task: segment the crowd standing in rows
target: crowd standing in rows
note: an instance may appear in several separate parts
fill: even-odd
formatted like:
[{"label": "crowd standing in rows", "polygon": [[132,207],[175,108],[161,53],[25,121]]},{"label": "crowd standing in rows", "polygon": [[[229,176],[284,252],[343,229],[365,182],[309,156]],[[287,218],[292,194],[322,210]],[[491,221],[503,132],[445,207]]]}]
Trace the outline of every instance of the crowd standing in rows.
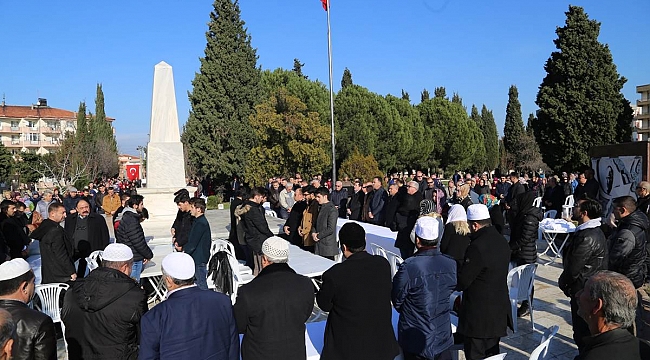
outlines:
[{"label": "crowd standing in rows", "polygon": [[[405,359],[449,359],[451,344],[463,343],[466,359],[480,359],[500,353],[499,342],[512,324],[506,279],[509,267],[537,262],[537,229],[543,215],[533,201],[539,196],[547,209],[560,209],[566,196],[573,195],[576,200],[571,217],[578,225],[563,253],[563,272],[557,284],[571,299],[572,325],[580,359],[641,359],[642,343],[634,336],[638,289],[646,283],[648,213],[650,202],[650,183],[641,182],[636,189],[637,199],[627,196],[614,199],[612,217],[603,222],[597,182],[591,169],[577,175],[562,174],[561,179],[512,173],[490,181],[488,174],[475,175],[455,173],[446,185],[436,176],[417,172],[412,180],[400,176],[330,183],[317,177],[308,182],[299,177],[270,179],[268,186],[247,190],[234,179],[231,207],[231,240],[237,257],[245,261],[257,277],[241,287],[234,307],[228,295],[208,290],[207,275],[211,241],[205,201],[182,188],[174,196],[179,212],[170,230],[175,251],[161,260],[162,282],[167,292],[166,300],[148,310],[145,292],[139,283],[143,268],[153,257],[140,223],[147,217],[143,197],[135,191],[91,184],[81,194],[71,187],[60,200],[54,190],[32,195],[29,205],[12,197],[0,202],[2,239],[0,273],[0,357],[56,359],[56,331],[50,318],[27,306],[34,296],[35,275],[25,258],[32,238],[40,242],[42,283],[69,283],[61,312],[70,359],[171,359],[178,358],[249,359],[305,359],[305,324],[315,304],[328,313],[321,359],[392,359],[402,350]],[[386,259],[366,253],[366,232],[358,221],[386,227],[397,233],[395,244],[404,259],[393,279]],[[289,243],[333,261],[340,253],[346,260],[327,269],[317,292],[308,278],[298,274],[289,266]],[[452,291],[463,291],[458,309],[458,329],[452,338],[449,299]],[[277,236],[270,231],[265,215],[265,202],[286,222]],[[83,260],[96,250],[103,250],[100,267],[88,273]],[[396,339],[391,320],[392,307],[400,314]],[[108,225],[115,228],[116,243],[108,244]],[[356,220],[343,225],[336,237],[337,218]],[[532,305],[524,303],[517,313],[522,317]],[[503,235],[509,222],[509,242]],[[240,352],[239,334],[244,334]]]}]

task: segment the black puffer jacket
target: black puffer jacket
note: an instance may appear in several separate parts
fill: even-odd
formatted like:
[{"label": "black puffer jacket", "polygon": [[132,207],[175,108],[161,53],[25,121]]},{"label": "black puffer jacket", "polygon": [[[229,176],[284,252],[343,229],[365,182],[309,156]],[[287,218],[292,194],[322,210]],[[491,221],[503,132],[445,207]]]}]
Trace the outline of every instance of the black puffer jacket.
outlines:
[{"label": "black puffer jacket", "polygon": [[67,239],[64,229],[57,223],[49,219],[45,219],[41,224],[30,236],[34,239],[40,240],[39,246],[41,257],[41,262],[42,284],[53,283],[63,283],[71,280],[71,275],[76,273],[73,262],[74,248],[72,242]]},{"label": "black puffer jacket", "polygon": [[537,250],[536,243],[538,236],[539,223],[543,218],[543,214],[540,208],[533,206],[533,202],[536,196],[535,192],[525,192],[517,197],[516,201],[519,205],[512,224],[511,225],[511,235],[509,244],[512,252],[511,259],[519,265],[536,263],[537,259]]},{"label": "black puffer jacket", "polygon": [[136,359],[138,355],[138,341],[140,320],[147,308],[145,294],[138,284],[126,275],[119,271],[111,268],[100,267],[90,273],[87,278],[76,281],[65,296],[62,312],[62,319],[66,327],[66,338],[68,345],[68,356],[69,360],[82,359]]},{"label": "black puffer jacket", "polygon": [[115,233],[117,243],[122,243],[130,247],[134,255],[133,260],[136,261],[141,261],[144,259],[153,259],[153,253],[146,242],[144,232],[140,223],[141,215],[131,208],[128,207],[124,209],[121,221]]},{"label": "black puffer jacket", "polygon": [[188,243],[189,235],[194,219],[194,218],[189,211],[185,212],[178,210],[175,220],[172,227],[175,231],[175,235],[176,243],[181,247]]},{"label": "black puffer jacket", "polygon": [[53,360],[57,359],[57,347],[55,327],[50,317],[38,311],[31,309],[25,304],[16,300],[0,300],[0,309],[5,309],[11,314],[16,324],[16,333],[15,340],[12,351],[12,359],[17,360]]},{"label": "black puffer jacket", "polygon": [[649,224],[647,217],[643,212],[638,210],[619,220],[617,231],[611,235],[608,241],[609,258],[608,262],[610,270],[617,272],[624,275],[630,279],[636,288],[642,287],[646,274],[646,231],[648,230]]},{"label": "black puffer jacket", "polygon": [[578,291],[582,290],[587,279],[599,270],[607,270],[607,257],[606,238],[600,227],[588,227],[579,230],[572,234],[562,254],[564,271],[558,280],[558,285],[565,295],[572,297],[575,296]]}]

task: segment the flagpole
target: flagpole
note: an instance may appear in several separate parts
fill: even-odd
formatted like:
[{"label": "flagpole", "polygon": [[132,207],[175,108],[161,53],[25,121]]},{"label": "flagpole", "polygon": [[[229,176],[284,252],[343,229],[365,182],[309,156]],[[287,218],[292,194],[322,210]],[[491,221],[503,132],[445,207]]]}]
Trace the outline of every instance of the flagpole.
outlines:
[{"label": "flagpole", "polygon": [[332,159],[332,187],[334,187],[336,180],[336,162],[335,139],[334,109],[333,84],[332,55],[331,44],[330,16],[330,0],[326,0],[327,24],[328,48],[329,74],[330,102],[331,131]]}]

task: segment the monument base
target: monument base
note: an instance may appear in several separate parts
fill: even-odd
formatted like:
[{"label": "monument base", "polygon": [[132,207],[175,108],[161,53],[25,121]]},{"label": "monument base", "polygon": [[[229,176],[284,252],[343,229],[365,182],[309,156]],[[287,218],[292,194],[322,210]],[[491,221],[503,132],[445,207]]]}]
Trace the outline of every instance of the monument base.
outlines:
[{"label": "monument base", "polygon": [[147,146],[147,188],[163,189],[176,188],[172,193],[187,184],[185,176],[185,166],[183,147],[183,143],[179,142],[149,142]]},{"label": "monument base", "polygon": [[180,187],[178,188],[166,188],[160,189],[142,188],[138,189],[138,193],[144,197],[144,206],[147,210],[149,214],[149,219],[144,221],[142,225],[146,235],[156,238],[163,236],[169,237],[171,236],[169,231],[174,221],[177,214],[178,208],[174,201],[174,193],[181,188],[186,188],[189,192],[191,197],[197,187]]}]

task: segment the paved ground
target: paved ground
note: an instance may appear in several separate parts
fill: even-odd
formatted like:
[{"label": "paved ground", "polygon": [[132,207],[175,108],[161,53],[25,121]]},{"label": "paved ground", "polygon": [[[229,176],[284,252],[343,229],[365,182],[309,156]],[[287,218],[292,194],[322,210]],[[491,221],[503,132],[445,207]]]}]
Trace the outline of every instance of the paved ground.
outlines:
[{"label": "paved ground", "polygon": [[[562,270],[560,258],[555,265],[543,266],[538,266],[535,288],[534,314],[535,324],[535,330],[531,328],[530,316],[518,319],[518,331],[515,335],[509,331],[510,335],[501,340],[501,351],[508,353],[506,360],[520,360],[529,359],[530,354],[539,344],[544,331],[554,325],[560,325],[559,332],[551,343],[550,350],[551,355],[549,359],[572,360],[577,354],[577,350],[572,338],[571,320],[569,300],[557,286],[557,280]],[[214,236],[226,237],[229,230],[229,210],[210,210],[205,213]],[[143,224],[146,235],[159,239],[170,237],[169,229],[173,219],[150,219]],[[276,233],[283,221],[267,217],[271,229]],[[59,340],[59,359],[66,359],[63,341]],[[546,243],[541,240],[538,244],[538,250],[546,249]],[[548,261],[548,257],[542,255],[540,263]],[[465,358],[461,354],[461,359]]]}]

